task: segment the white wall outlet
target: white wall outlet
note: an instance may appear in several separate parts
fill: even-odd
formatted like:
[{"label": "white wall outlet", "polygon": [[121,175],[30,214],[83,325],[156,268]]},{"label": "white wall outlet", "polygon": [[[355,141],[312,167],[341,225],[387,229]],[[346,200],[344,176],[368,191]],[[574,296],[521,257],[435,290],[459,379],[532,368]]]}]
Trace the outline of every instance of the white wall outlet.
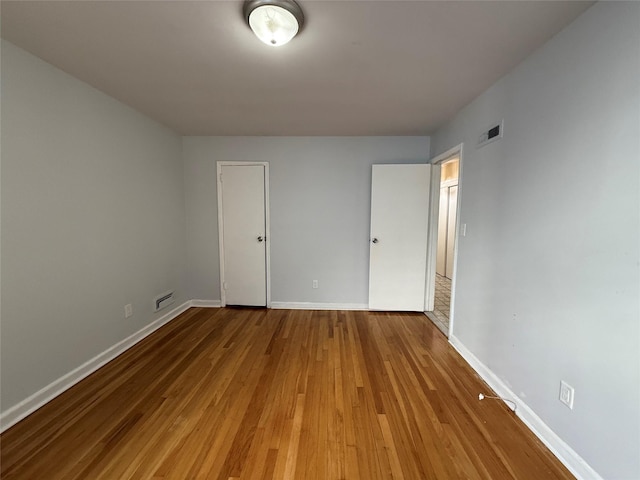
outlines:
[{"label": "white wall outlet", "polygon": [[464,223],[461,226],[461,231],[462,237],[466,237],[466,233],[467,225],[468,224]]},{"label": "white wall outlet", "polygon": [[573,409],[574,399],[574,388],[565,382],[561,380],[560,393],[559,398],[561,402],[565,404],[568,408]]},{"label": "white wall outlet", "polygon": [[312,287],[313,289],[317,289],[318,287],[318,280],[313,280],[312,283]]},{"label": "white wall outlet", "polygon": [[126,304],[124,308],[125,314],[125,318],[128,318],[132,316],[133,315],[133,311],[132,304]]}]

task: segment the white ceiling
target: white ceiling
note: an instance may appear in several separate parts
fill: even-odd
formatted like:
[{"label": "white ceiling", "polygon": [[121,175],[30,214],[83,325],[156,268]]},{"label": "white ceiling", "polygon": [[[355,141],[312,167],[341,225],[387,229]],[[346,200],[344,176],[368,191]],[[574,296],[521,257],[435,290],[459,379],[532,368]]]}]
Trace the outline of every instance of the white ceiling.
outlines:
[{"label": "white ceiling", "polygon": [[537,2],[381,1],[299,0],[307,20],[302,32],[288,45],[276,49],[260,43],[242,19],[242,1],[1,1],[2,37],[162,123],[183,135],[425,135],[430,133],[590,6],[594,2]]}]

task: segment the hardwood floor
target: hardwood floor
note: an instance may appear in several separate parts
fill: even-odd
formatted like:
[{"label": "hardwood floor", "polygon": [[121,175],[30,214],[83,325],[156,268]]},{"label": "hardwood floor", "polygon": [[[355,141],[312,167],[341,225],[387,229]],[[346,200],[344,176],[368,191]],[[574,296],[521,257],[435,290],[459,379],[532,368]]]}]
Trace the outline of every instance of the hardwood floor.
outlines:
[{"label": "hardwood floor", "polygon": [[424,314],[193,308],[3,434],[1,438],[1,479],[7,479],[279,479],[533,479],[574,478],[501,401],[478,401],[478,392],[490,392]]}]

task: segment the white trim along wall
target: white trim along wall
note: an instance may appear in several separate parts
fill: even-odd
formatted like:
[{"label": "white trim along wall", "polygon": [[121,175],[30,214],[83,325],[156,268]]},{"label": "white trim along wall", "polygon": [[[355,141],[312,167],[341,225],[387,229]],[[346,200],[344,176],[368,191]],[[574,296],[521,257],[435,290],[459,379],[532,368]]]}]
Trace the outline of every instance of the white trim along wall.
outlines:
[{"label": "white trim along wall", "polygon": [[[488,383],[522,405],[522,419],[550,446],[576,475],[582,478],[640,479],[640,322],[640,249],[639,209],[640,151],[640,2],[598,2],[442,126],[431,138],[434,155],[464,141],[463,203],[459,220],[466,225],[466,236],[458,238],[453,343]],[[487,144],[482,141],[488,125],[504,125],[504,137]],[[559,399],[562,381],[575,388],[575,402],[569,408]]]},{"label": "white trim along wall", "polygon": [[[9,428],[87,377],[192,307],[219,308],[221,302],[193,299],[182,304],[133,334],[51,383],[32,395],[0,414],[0,433]],[[449,340],[451,344],[497,395],[514,400],[518,406],[516,413],[527,426],[558,458],[578,479],[602,480],[600,476],[572,449],[559,437],[518,397],[489,369],[472,354],[454,335]],[[321,310],[342,310],[367,311],[369,306],[362,304],[348,304],[297,302],[272,302],[272,308],[277,309]]]},{"label": "white trim along wall", "polygon": [[[525,424],[579,480],[603,480],[601,476],[576,452],[565,442],[520,398],[491,370],[476,358],[462,343],[458,338],[453,335],[449,337],[449,342],[463,358],[478,374],[488,385],[495,395],[514,402],[517,406],[515,413]],[[510,407],[509,402],[504,402]]]},{"label": "white trim along wall", "polygon": [[192,306],[197,306],[198,301],[187,301],[146,326],[97,355],[78,367],[74,369],[0,414],[0,433],[9,428],[90,375],[106,364],[120,355],[151,334],[174,319]]}]

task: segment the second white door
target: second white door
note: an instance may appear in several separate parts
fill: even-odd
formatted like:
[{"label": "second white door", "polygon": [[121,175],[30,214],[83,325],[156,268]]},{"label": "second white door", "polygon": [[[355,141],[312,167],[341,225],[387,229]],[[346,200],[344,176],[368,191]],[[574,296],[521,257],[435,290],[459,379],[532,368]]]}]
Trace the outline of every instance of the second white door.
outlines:
[{"label": "second white door", "polygon": [[266,165],[249,164],[245,165],[225,165],[221,161],[218,165],[219,209],[219,221],[220,225],[222,298],[222,305],[267,306],[267,246],[266,193]]},{"label": "second white door", "polygon": [[428,219],[429,215],[430,165],[422,164],[413,165],[373,165],[372,177],[369,300],[369,308],[375,310],[423,311],[425,295],[427,236]]}]

